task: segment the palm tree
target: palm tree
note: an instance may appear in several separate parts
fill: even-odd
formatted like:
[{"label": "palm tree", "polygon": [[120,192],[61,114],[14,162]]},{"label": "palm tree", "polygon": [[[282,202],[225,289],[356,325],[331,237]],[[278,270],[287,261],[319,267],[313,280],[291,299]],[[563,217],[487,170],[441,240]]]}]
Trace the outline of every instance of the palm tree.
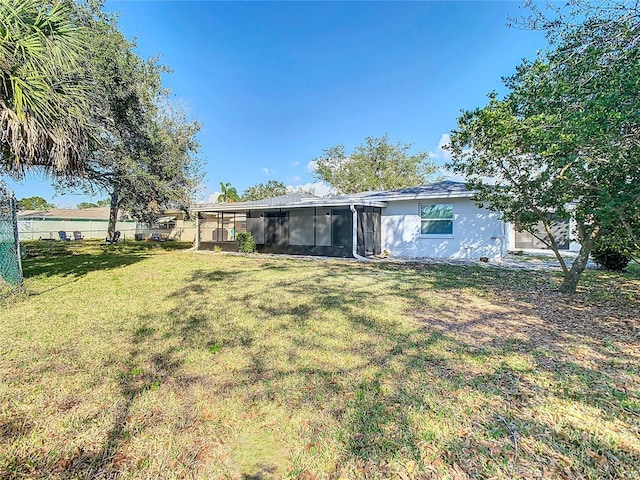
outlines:
[{"label": "palm tree", "polygon": [[86,66],[81,65],[85,60],[85,29],[74,24],[74,8],[71,2],[32,0],[0,0],[0,133],[0,171],[17,178],[23,177],[26,169],[42,167],[46,172],[55,176],[64,176],[81,172],[93,131],[90,113],[94,111],[96,94],[91,88]]},{"label": "palm tree", "polygon": [[221,191],[222,193],[217,197],[217,202],[235,202],[239,200],[239,195],[236,188],[229,182],[226,183],[220,182]]}]

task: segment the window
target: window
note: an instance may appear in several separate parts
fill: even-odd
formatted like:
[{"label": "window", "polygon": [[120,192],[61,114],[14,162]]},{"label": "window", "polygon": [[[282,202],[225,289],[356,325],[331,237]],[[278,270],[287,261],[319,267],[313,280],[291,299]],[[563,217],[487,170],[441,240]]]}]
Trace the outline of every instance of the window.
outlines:
[{"label": "window", "polygon": [[453,204],[421,204],[420,207],[421,229],[421,235],[453,235]]}]

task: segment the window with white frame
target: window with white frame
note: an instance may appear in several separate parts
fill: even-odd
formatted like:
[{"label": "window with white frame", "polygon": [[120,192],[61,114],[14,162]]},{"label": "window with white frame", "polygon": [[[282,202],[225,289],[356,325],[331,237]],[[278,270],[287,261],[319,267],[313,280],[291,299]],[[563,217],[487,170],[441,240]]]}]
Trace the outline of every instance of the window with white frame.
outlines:
[{"label": "window with white frame", "polygon": [[421,231],[420,232],[421,235],[453,235],[453,204],[420,204]]}]

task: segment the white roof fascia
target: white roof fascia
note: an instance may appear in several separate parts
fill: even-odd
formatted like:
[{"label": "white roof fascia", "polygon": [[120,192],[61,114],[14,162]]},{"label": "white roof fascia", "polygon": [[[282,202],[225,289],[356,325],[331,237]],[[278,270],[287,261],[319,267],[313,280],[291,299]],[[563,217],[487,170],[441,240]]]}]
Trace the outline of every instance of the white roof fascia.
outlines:
[{"label": "white roof fascia", "polygon": [[407,200],[415,200],[438,199],[461,198],[474,198],[477,192],[471,191],[460,193],[461,192],[448,193],[443,193],[443,192],[427,194],[397,194],[377,195],[376,200],[387,202]]}]

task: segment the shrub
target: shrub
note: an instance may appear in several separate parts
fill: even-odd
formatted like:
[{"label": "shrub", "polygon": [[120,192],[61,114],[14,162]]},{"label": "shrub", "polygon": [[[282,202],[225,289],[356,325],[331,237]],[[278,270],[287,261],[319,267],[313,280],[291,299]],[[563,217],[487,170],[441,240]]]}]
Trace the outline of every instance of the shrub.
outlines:
[{"label": "shrub", "polygon": [[256,244],[254,240],[251,232],[241,232],[236,235],[238,246],[238,252],[247,253],[251,253],[255,252],[256,248]]},{"label": "shrub", "polygon": [[596,263],[597,264],[607,270],[616,271],[623,271],[627,266],[631,258],[627,255],[614,248],[602,247],[598,246],[593,250],[591,255]]}]

